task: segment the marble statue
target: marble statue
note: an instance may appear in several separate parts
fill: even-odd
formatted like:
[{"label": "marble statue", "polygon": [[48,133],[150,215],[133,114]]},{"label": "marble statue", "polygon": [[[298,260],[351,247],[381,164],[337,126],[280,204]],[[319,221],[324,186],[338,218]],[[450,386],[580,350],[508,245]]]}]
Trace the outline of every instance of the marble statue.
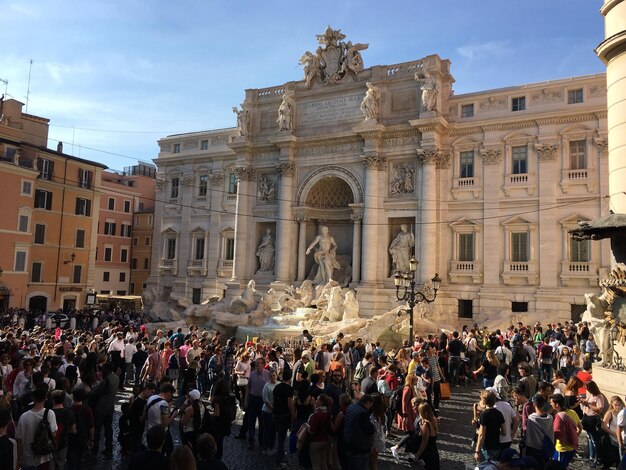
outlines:
[{"label": "marble statue", "polygon": [[421,74],[416,71],[415,78],[420,84],[422,103],[423,109],[426,111],[436,111],[437,103],[437,98],[439,90],[438,84],[433,76],[427,73]]},{"label": "marble statue", "polygon": [[327,226],[322,226],[320,230],[321,232],[313,241],[306,250],[306,255],[310,254],[311,250],[317,245],[317,248],[314,254],[314,259],[318,266],[318,270],[313,282],[316,284],[320,284],[324,285],[331,281],[334,270],[340,268],[340,266],[336,259],[336,253],[337,245],[333,237],[329,234],[329,230]]},{"label": "marble statue", "polygon": [[400,233],[396,237],[391,243],[389,247],[389,252],[392,257],[392,270],[391,275],[398,273],[400,274],[409,272],[410,267],[409,262],[411,255],[411,251],[415,244],[415,239],[413,233],[408,231],[408,227],[406,224],[402,224]]},{"label": "marble statue", "polygon": [[272,203],[276,201],[277,193],[276,182],[272,176],[266,175],[261,175],[259,179],[258,186],[258,199],[268,203]]},{"label": "marble statue", "polygon": [[231,313],[240,314],[253,312],[259,303],[257,297],[259,294],[256,288],[255,280],[251,279],[242,293],[240,297],[233,299],[230,305],[229,310]]},{"label": "marble statue", "polygon": [[379,112],[380,94],[378,88],[367,81],[366,85],[368,89],[362,101],[360,108],[364,116],[366,121],[371,120],[378,121],[379,117]]},{"label": "marble statue", "polygon": [[310,52],[311,51],[306,51],[300,59],[299,63],[304,66],[305,84],[305,88],[311,88],[313,80],[317,77],[321,77],[320,61],[318,57]]},{"label": "marble statue", "polygon": [[328,297],[328,302],[326,308],[322,312],[320,321],[327,321],[334,322],[341,321],[343,317],[343,300],[342,289],[339,285],[331,288]]},{"label": "marble statue", "polygon": [[364,69],[363,60],[360,51],[367,49],[370,45],[361,43],[353,44],[349,40],[345,45],[345,50],[343,60],[342,69],[345,70],[346,69],[355,76]]},{"label": "marble statue", "polygon": [[300,299],[303,307],[310,307],[314,296],[314,287],[312,281],[308,280],[305,280],[300,287],[296,289],[296,293]]},{"label": "marble statue", "polygon": [[278,115],[277,122],[279,127],[279,131],[284,131],[293,132],[293,120],[294,102],[289,94],[285,94],[281,103],[278,110]]},{"label": "marble statue", "polygon": [[349,290],[345,293],[343,305],[344,307],[342,320],[345,321],[351,320],[359,318],[359,306],[358,301],[356,298],[356,294],[353,290]]},{"label": "marble statue", "polygon": [[264,272],[272,272],[274,267],[274,263],[275,249],[274,240],[271,233],[271,229],[266,229],[266,233],[257,249],[256,255],[259,259],[260,268],[259,271]]},{"label": "marble statue", "polygon": [[236,114],[237,118],[237,128],[240,136],[246,137],[249,132],[249,110],[245,109],[243,105],[241,105],[241,109],[240,111],[236,105],[232,109],[235,114]]}]

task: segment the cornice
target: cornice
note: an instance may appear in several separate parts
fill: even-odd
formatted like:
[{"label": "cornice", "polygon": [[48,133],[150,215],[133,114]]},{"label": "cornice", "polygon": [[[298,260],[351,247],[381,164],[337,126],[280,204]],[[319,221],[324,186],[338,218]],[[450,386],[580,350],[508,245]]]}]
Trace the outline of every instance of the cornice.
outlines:
[{"label": "cornice", "polygon": [[417,136],[419,135],[419,131],[415,129],[407,129],[403,130],[390,131],[383,133],[382,138],[384,141],[385,139],[400,138]]}]

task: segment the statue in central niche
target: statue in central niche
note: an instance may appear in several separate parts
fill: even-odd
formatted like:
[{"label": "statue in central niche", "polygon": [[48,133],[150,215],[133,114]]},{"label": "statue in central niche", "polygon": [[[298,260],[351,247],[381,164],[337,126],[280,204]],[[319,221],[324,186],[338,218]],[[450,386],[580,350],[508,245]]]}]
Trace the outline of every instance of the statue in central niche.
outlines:
[{"label": "statue in central niche", "polygon": [[317,244],[317,248],[314,254],[314,259],[318,266],[318,270],[313,283],[325,285],[332,280],[333,270],[341,268],[336,258],[336,253],[337,245],[333,237],[329,234],[329,230],[327,226],[322,226],[320,230],[321,233],[316,237],[306,250],[307,256]]}]

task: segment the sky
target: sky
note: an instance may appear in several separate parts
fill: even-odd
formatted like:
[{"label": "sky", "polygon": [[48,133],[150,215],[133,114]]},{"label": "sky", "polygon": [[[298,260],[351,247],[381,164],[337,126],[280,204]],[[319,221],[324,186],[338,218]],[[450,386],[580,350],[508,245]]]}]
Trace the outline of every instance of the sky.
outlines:
[{"label": "sky", "polygon": [[443,0],[427,2],[423,0],[318,0],[313,2],[268,0],[181,0],[173,2],[153,0],[0,0],[0,92],[25,103],[31,72],[28,113],[50,119],[49,148],[55,148],[59,140],[63,141],[65,153],[101,162],[116,170],[158,157],[158,139],[172,134],[235,126],[235,118],[231,107],[244,101],[245,89],[269,87],[304,78],[298,62],[304,51],[317,49],[316,37],[329,25],[340,30],[353,42],[369,43],[369,48],[362,52],[365,67],[406,62],[434,54],[450,61],[456,94],[604,72],[605,67],[592,50],[603,40],[603,18],[599,12],[602,0]]}]

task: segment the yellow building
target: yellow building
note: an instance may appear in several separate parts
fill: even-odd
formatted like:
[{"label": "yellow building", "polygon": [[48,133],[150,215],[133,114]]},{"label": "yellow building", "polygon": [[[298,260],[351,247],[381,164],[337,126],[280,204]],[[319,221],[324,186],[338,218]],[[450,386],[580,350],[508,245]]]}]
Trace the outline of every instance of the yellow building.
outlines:
[{"label": "yellow building", "polygon": [[12,99],[0,102],[0,198],[3,205],[3,215],[0,219],[0,303],[0,307],[28,308],[39,311],[79,308],[84,306],[87,292],[92,290],[95,256],[101,173],[107,166],[63,153],[63,146],[60,142],[56,151],[46,147],[48,136],[48,119],[22,113],[22,103]]}]

